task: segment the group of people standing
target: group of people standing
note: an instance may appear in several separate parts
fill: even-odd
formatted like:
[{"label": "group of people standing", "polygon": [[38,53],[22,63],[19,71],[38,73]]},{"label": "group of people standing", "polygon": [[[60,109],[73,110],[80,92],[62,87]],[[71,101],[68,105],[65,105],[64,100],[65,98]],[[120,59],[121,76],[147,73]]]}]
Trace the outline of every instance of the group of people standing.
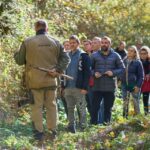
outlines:
[{"label": "group of people standing", "polygon": [[[119,45],[116,49],[111,49],[111,38],[105,36],[101,38],[99,37],[95,37],[91,40],[84,40],[82,43],[82,48],[89,58],[91,62],[91,76],[89,73],[89,68],[85,67],[83,69],[87,71],[86,75],[90,78],[88,84],[86,81],[86,87],[88,88],[79,87],[75,85],[77,80],[71,81],[75,83],[74,88],[82,89],[86,89],[85,99],[81,99],[85,106],[85,101],[86,101],[88,109],[91,119],[91,124],[108,124],[111,120],[111,112],[115,99],[116,89],[118,82],[121,82],[121,87],[123,103],[123,116],[127,118],[129,105],[130,93],[133,98],[134,110],[136,115],[140,113],[140,100],[141,92],[143,93],[143,97],[144,109],[145,114],[148,114],[149,110],[148,102],[149,98],[150,86],[150,49],[146,46],[142,46],[138,51],[136,46],[129,46],[127,51],[125,48],[127,44],[122,40]],[[73,114],[74,107],[70,107],[69,102],[70,98],[66,97],[68,112],[69,128],[72,128],[71,132],[75,132],[75,122]],[[72,46],[70,45],[70,49],[66,48],[66,51],[70,51],[68,53],[73,55]],[[64,47],[71,44],[70,39],[64,42]],[[145,81],[147,82],[147,89],[143,90],[142,86]],[[74,41],[78,43],[79,40],[77,36],[73,35]],[[89,67],[90,67],[89,61],[83,62],[83,67],[87,62]],[[66,90],[73,89],[66,84]],[[82,116],[85,112],[83,114],[83,110],[86,111],[86,107],[83,107],[82,107]],[[76,60],[79,63],[77,67],[74,66],[74,69],[79,67],[80,61]],[[70,114],[74,122],[69,120]],[[84,80],[81,80],[80,84],[84,84]],[[86,120],[79,117],[80,121]],[[75,50],[79,49],[79,43]],[[70,97],[73,95],[70,91]],[[84,76],[83,79],[88,80]],[[73,61],[71,55],[71,62]],[[78,109],[78,102],[77,107]],[[74,74],[68,74],[73,75]]]},{"label": "group of people standing", "polygon": [[[43,106],[47,109],[46,114],[47,122],[47,126],[50,132],[50,135],[56,135],[56,123],[57,117],[56,104],[57,78],[63,73],[73,77],[73,80],[67,80],[66,78],[62,78],[61,88],[62,98],[66,106],[66,110],[68,122],[68,126],[67,128],[69,132],[75,133],[76,131],[75,107],[77,108],[79,121],[79,127],[82,131],[86,126],[87,122],[86,109],[87,107],[91,118],[90,123],[96,125],[100,123],[106,125],[110,123],[111,119],[112,108],[115,100],[115,96],[117,85],[117,81],[121,81],[122,96],[124,101],[123,110],[123,116],[128,117],[128,95],[131,93],[133,97],[134,107],[136,114],[140,113],[139,103],[142,85],[144,80],[150,82],[150,59],[149,61],[150,51],[147,46],[142,46],[139,52],[135,46],[130,46],[126,52],[125,47],[125,42],[122,41],[117,49],[113,49],[111,40],[108,36],[100,37],[95,37],[91,40],[84,40],[81,44],[79,38],[75,35],[71,35],[68,40],[64,41],[64,50],[59,42],[47,34],[48,24],[43,20],[38,20],[35,24],[36,35],[24,41],[21,46],[19,51],[15,55],[15,59],[18,64],[21,65],[25,64],[26,74],[26,80],[27,86],[31,93],[34,100],[31,109],[32,113],[31,114],[34,130],[34,137],[39,140],[43,139],[44,134],[42,122],[42,114]],[[143,97],[145,115],[148,114],[148,103],[149,91],[143,91]],[[51,69],[47,72],[36,69],[39,67]]]}]

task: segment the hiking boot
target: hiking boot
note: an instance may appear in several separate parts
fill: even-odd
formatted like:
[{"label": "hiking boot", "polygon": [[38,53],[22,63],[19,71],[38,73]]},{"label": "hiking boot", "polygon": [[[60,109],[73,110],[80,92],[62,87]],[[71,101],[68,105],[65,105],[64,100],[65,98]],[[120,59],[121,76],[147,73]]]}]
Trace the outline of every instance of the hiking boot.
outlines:
[{"label": "hiking boot", "polygon": [[76,133],[76,130],[75,125],[69,125],[68,127],[68,131],[72,133]]},{"label": "hiking boot", "polygon": [[34,139],[39,141],[43,141],[44,137],[44,133],[42,132],[40,132],[37,130],[32,131],[34,132]]}]

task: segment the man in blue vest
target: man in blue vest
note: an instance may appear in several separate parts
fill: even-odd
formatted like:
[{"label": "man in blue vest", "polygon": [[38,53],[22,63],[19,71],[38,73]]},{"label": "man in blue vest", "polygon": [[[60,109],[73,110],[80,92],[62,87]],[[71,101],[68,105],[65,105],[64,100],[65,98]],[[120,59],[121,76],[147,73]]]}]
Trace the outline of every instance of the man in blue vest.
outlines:
[{"label": "man in blue vest", "polygon": [[111,47],[111,39],[108,37],[106,36],[102,38],[101,43],[101,50],[96,51],[98,52],[93,53],[91,57],[92,61],[92,70],[94,70],[94,77],[93,96],[94,98],[92,102],[92,116],[91,123],[94,124],[98,124],[98,113],[102,99],[104,100],[104,123],[109,123],[111,120],[111,109],[112,109],[115,98],[116,80],[116,76],[117,76],[123,73],[125,67],[121,58]]}]

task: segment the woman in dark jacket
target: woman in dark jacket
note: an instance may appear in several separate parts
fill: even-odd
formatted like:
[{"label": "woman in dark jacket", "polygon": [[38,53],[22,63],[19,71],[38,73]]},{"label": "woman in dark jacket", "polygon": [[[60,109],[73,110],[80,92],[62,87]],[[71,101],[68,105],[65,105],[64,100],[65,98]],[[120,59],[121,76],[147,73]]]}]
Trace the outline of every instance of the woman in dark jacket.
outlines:
[{"label": "woman in dark jacket", "polygon": [[126,117],[128,116],[128,111],[129,101],[130,93],[132,94],[134,107],[135,114],[139,114],[140,112],[140,102],[139,104],[140,96],[140,90],[143,82],[144,76],[143,67],[141,61],[140,61],[137,49],[135,46],[130,46],[128,49],[128,53],[126,59],[124,61],[125,67],[126,65],[126,70],[124,74],[123,74],[121,78],[122,82],[122,90],[124,103],[123,106],[123,116]]},{"label": "woman in dark jacket", "polygon": [[[149,105],[148,107],[149,103],[148,105],[149,98],[150,88],[150,51],[149,47],[145,46],[143,46],[140,50],[140,59],[141,59],[144,70],[144,76],[145,74],[144,80],[144,84],[142,85],[142,89],[141,91],[143,95],[143,97],[144,111],[145,115],[147,115],[149,111]],[[148,88],[144,88],[145,83],[146,84],[148,85],[146,87]]]}]

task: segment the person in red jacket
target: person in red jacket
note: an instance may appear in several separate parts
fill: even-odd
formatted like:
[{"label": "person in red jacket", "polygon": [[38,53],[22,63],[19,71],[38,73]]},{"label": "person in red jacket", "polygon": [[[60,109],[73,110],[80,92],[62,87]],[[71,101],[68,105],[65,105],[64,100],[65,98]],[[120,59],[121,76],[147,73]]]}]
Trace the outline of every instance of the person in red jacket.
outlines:
[{"label": "person in red jacket", "polygon": [[141,59],[144,70],[144,75],[145,75],[144,79],[144,83],[143,83],[141,91],[143,95],[143,99],[144,109],[145,115],[147,115],[149,111],[150,107],[149,109],[150,106],[147,105],[149,105],[148,103],[149,99],[150,87],[150,50],[148,46],[142,46],[141,50],[140,48],[140,54],[139,52],[140,56],[140,60]]}]

